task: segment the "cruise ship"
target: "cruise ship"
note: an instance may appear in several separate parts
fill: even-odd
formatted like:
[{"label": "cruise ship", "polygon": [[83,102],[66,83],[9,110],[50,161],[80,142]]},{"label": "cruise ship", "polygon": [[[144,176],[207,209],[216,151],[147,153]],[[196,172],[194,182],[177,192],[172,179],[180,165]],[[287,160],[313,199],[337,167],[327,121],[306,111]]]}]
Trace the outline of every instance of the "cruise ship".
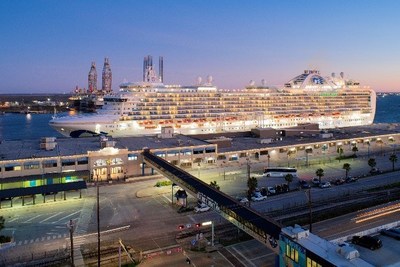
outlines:
[{"label": "cruise ship", "polygon": [[253,82],[248,87],[235,90],[222,90],[213,85],[211,76],[204,84],[200,82],[195,86],[166,85],[156,79],[135,83],[124,83],[120,85],[120,92],[104,96],[104,105],[96,114],[53,118],[49,124],[63,135],[73,137],[100,135],[106,135],[115,137],[130,136],[140,136],[160,134],[163,127],[172,127],[174,132],[186,135],[248,131],[254,128],[273,128],[277,129],[297,126],[306,123],[317,123],[321,129],[366,125],[373,124],[376,108],[376,93],[368,87],[363,87],[357,81],[345,78],[343,73],[322,76],[318,70],[305,70],[302,74],[295,77],[281,87],[256,86]]}]

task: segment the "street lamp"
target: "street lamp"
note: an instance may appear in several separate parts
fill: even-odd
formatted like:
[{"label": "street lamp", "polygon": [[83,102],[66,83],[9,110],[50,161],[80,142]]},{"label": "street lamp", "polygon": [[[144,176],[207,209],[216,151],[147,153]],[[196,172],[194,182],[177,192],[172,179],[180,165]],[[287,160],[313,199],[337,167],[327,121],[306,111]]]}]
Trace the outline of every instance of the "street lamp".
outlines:
[{"label": "street lamp", "polygon": [[74,254],[73,237],[73,233],[76,227],[76,224],[71,218],[70,221],[66,224],[68,229],[69,229],[70,234],[71,250],[71,266],[74,266]]},{"label": "street lamp", "polygon": [[367,144],[368,148],[367,146],[368,149],[367,154],[368,159],[370,155],[370,142],[368,139]]},{"label": "street lamp", "polygon": [[306,189],[305,193],[308,200],[309,212],[309,231],[312,232],[312,209],[311,192],[311,188],[307,190]]},{"label": "street lamp", "polygon": [[97,230],[98,240],[97,244],[98,248],[97,255],[98,253],[98,267],[100,267],[100,224],[99,201],[99,175],[97,172],[97,179],[96,186],[97,192],[96,196],[97,200]]},{"label": "street lamp", "polygon": [[200,180],[200,169],[201,165],[199,161],[198,166],[198,177]]},{"label": "street lamp", "polygon": [[205,226],[211,225],[212,229],[211,240],[211,246],[214,247],[214,222],[212,221],[206,221],[208,222],[204,222],[200,225]]},{"label": "street lamp", "polygon": [[246,161],[247,159],[247,179],[250,179],[250,172],[251,174],[250,167],[250,160],[247,156]]}]

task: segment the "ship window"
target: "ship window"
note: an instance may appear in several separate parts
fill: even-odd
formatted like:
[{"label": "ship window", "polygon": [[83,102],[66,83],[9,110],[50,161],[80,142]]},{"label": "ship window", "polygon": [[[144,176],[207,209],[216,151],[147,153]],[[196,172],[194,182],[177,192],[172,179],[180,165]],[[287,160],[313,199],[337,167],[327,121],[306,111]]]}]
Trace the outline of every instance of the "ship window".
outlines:
[{"label": "ship window", "polygon": [[5,171],[17,171],[22,170],[22,169],[21,165],[17,164],[6,164],[5,167]]},{"label": "ship window", "polygon": [[133,160],[137,160],[138,159],[138,155],[136,154],[128,154],[128,159],[129,161]]},{"label": "ship window", "polygon": [[43,168],[48,168],[57,167],[57,161],[55,160],[47,160],[43,162]]},{"label": "ship window", "polygon": [[83,158],[78,158],[77,162],[79,166],[80,165],[84,165],[88,164],[88,158],[86,157],[81,157]]},{"label": "ship window", "polygon": [[24,169],[39,169],[40,166],[40,162],[25,162],[24,165]]},{"label": "ship window", "polygon": [[71,166],[75,165],[75,159],[63,159],[61,163],[62,166]]}]

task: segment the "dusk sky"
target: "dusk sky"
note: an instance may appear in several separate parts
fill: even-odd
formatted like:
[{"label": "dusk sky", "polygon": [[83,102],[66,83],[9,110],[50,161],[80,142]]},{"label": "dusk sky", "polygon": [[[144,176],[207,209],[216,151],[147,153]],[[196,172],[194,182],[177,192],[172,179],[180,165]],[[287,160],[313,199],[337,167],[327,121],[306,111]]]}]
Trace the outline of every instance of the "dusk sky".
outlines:
[{"label": "dusk sky", "polygon": [[53,0],[45,1],[1,0],[0,8],[0,93],[70,93],[76,85],[87,88],[87,77],[92,60],[96,62],[98,75],[98,86],[101,87],[101,74],[104,58],[109,57],[113,75],[113,90],[123,81],[141,81],[143,57],[150,54],[158,64],[158,56],[164,56],[164,83],[190,85],[195,83],[197,77],[213,76],[215,85],[221,88],[244,88],[252,79],[258,83],[264,78],[269,85],[279,86],[309,68],[319,69],[323,75],[342,72],[348,77],[358,80],[364,85],[369,85],[377,91],[400,91],[400,1],[382,0],[292,1],[244,1],[226,0],[208,1],[204,0],[192,1],[144,0],[118,1],[73,1]]}]

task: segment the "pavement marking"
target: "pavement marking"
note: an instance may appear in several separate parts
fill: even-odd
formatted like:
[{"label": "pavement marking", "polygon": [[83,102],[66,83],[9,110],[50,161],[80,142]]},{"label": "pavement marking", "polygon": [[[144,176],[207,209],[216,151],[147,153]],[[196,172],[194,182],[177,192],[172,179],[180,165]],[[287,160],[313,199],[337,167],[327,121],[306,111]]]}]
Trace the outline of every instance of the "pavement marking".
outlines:
[{"label": "pavement marking", "polygon": [[188,216],[189,218],[192,222],[196,222],[197,224],[197,220],[192,217],[194,216],[190,215]]},{"label": "pavement marking", "polygon": [[[242,253],[237,249],[235,247],[231,247],[234,251],[246,260],[246,262],[247,262],[252,266],[256,267],[257,266]],[[245,266],[249,266],[250,265],[244,264]],[[242,260],[241,262],[243,263]]]},{"label": "pavement marking", "polygon": [[170,198],[164,195],[162,196],[166,199],[167,199],[167,200],[170,204],[172,202]]},{"label": "pavement marking", "polygon": [[39,222],[40,223],[42,223],[54,217],[59,215],[60,214],[64,212],[59,212],[55,214],[49,217],[48,217],[45,219]]},{"label": "pavement marking", "polygon": [[228,263],[232,266],[234,267],[234,265],[221,253],[218,249],[217,253],[218,251],[218,255],[219,253],[221,257],[222,256],[226,261],[226,263]]},{"label": "pavement marking", "polygon": [[19,218],[12,218],[11,220],[7,220],[8,224],[10,222],[13,222],[17,220]]},{"label": "pavement marking", "polygon": [[76,214],[82,212],[80,211],[80,210],[73,213],[68,215],[61,218],[57,221],[51,223],[56,223],[65,219]]},{"label": "pavement marking", "polygon": [[23,222],[26,222],[24,223],[29,222],[42,215],[43,214],[38,214],[40,215],[37,215]]}]

